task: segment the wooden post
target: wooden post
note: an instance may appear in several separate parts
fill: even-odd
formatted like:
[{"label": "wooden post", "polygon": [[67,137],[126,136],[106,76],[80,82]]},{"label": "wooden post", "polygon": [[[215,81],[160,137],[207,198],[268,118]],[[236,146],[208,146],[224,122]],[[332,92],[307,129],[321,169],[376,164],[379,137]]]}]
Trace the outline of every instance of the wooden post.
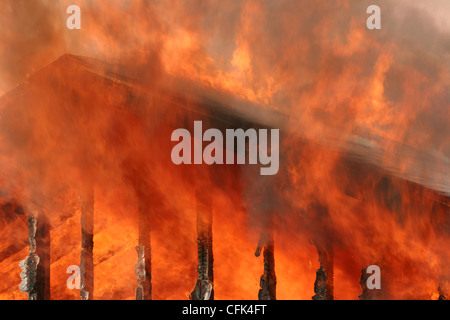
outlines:
[{"label": "wooden post", "polygon": [[316,280],[314,286],[314,291],[316,294],[311,298],[314,300],[334,300],[334,253],[333,242],[330,240],[326,240],[322,242],[316,242],[316,245],[319,256],[320,268],[316,272]]},{"label": "wooden post", "polygon": [[93,253],[94,241],[93,243],[94,227],[94,188],[89,188],[81,195],[81,233],[82,237],[81,246],[81,257],[80,268],[81,290],[80,292],[81,300],[93,300],[94,296],[94,276]]},{"label": "wooden post", "polygon": [[34,210],[28,214],[28,222],[29,234],[28,238],[29,246],[29,253],[26,259],[21,261],[19,265],[23,271],[20,274],[22,281],[19,287],[21,291],[28,294],[28,300],[50,300],[50,226],[43,212],[39,215],[37,210]]},{"label": "wooden post", "polygon": [[214,284],[213,267],[214,260],[213,256],[212,235],[212,201],[210,193],[204,190],[201,191],[197,190],[196,195],[197,227],[198,259],[198,277],[197,282],[193,291],[190,295],[190,300],[214,300],[214,293],[213,282]]},{"label": "wooden post", "polygon": [[139,197],[139,243],[136,249],[138,258],[135,267],[135,273],[137,278],[138,286],[136,287],[135,294],[136,300],[152,300],[151,267],[151,247],[149,206],[147,204],[147,200]]},{"label": "wooden post", "polygon": [[450,296],[450,275],[448,274],[441,274],[439,278],[439,285],[438,289],[439,293],[439,300],[449,300]]},{"label": "wooden post", "polygon": [[276,285],[277,283],[275,270],[274,249],[274,243],[273,236],[272,232],[262,232],[260,240],[254,256],[259,257],[262,250],[263,250],[264,262],[264,272],[260,279],[260,289],[258,293],[258,300],[276,300]]},{"label": "wooden post", "polygon": [[50,300],[50,234],[50,226],[48,218],[43,214],[41,214],[37,222],[36,239],[36,252],[40,259],[40,261],[37,267],[36,277],[37,279],[37,300]]}]

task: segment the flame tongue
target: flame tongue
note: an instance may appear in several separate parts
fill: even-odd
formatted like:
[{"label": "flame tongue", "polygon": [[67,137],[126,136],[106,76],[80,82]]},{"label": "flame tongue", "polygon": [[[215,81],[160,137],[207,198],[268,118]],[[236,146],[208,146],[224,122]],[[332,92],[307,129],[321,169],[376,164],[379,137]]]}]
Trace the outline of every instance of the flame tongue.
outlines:
[{"label": "flame tongue", "polygon": [[[368,296],[360,287],[361,269],[378,262],[383,271],[383,298],[448,298],[449,248],[449,204],[449,67],[443,56],[447,49],[446,33],[424,15],[415,15],[420,26],[429,31],[404,29],[397,16],[406,4],[394,4],[379,32],[368,32],[361,20],[362,4],[356,1],[278,1],[204,2],[93,1],[82,0],[84,30],[75,36],[54,25],[54,14],[60,13],[49,1],[27,5],[24,14],[6,14],[0,56],[10,63],[1,66],[0,91],[28,79],[0,98],[0,241],[4,249],[0,253],[0,298],[23,299],[27,296],[19,292],[20,269],[16,266],[29,254],[24,242],[28,233],[26,217],[38,206],[51,225],[51,266],[35,258],[30,247],[30,258],[21,263],[25,273],[23,291],[33,292],[32,276],[40,265],[50,267],[52,299],[79,299],[79,293],[65,288],[67,266],[80,264],[85,271],[95,269],[94,276],[83,284],[85,298],[108,299],[135,299],[136,290],[141,298],[184,299],[197,283],[192,295],[198,298],[245,299],[261,298],[270,299],[310,299],[316,287],[316,298],[356,299],[359,295]],[[198,119],[210,128],[271,127],[281,128],[280,173],[268,180],[244,166],[174,166],[170,160],[172,130],[185,127]],[[205,205],[213,222],[198,231],[198,202],[203,203],[196,190],[211,195],[211,205]],[[94,189],[95,215],[87,215],[78,196],[87,186]],[[30,12],[42,15],[42,33],[28,33]],[[63,51],[77,52],[86,57],[65,55],[35,73],[32,69],[56,59]],[[8,12],[15,12],[16,2],[8,1]],[[8,203],[17,203],[23,210],[14,210]],[[214,257],[214,278],[210,263]]]}]

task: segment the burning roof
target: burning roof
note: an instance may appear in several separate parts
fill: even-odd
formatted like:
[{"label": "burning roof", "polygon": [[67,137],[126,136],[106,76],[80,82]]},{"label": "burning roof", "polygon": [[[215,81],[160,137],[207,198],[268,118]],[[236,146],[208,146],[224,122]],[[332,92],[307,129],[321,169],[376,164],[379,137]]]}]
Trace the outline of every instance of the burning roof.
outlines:
[{"label": "burning roof", "polygon": [[[161,74],[154,79],[146,73],[140,78],[131,67],[111,65],[94,59],[65,55],[32,76],[0,99],[1,199],[2,245],[0,270],[3,281],[0,293],[3,298],[25,298],[18,290],[19,263],[26,255],[27,223],[26,214],[38,208],[51,222],[51,295],[52,299],[75,298],[76,294],[65,287],[67,266],[78,264],[80,255],[80,217],[83,204],[79,192],[93,186],[95,193],[94,243],[95,297],[99,299],[129,299],[134,297],[136,279],[133,268],[136,261],[135,247],[141,235],[138,229],[139,212],[144,208],[151,227],[153,299],[188,298],[196,278],[196,192],[208,193],[212,200],[214,263],[214,297],[221,299],[254,299],[258,293],[262,264],[253,254],[261,233],[267,232],[276,240],[267,244],[267,261],[273,261],[264,271],[268,295],[274,297],[273,283],[266,279],[276,269],[276,298],[311,298],[317,270],[334,269],[334,297],[339,298],[356,298],[360,293],[359,282],[362,269],[374,263],[381,263],[388,284],[384,295],[390,298],[437,298],[440,274],[447,274],[449,251],[444,244],[449,238],[448,198],[432,189],[404,178],[404,174],[369,161],[377,150],[339,144],[308,139],[291,130],[285,115],[191,81]],[[199,167],[174,166],[170,160],[170,134],[176,127],[188,127],[198,118],[210,126],[219,128],[278,127],[283,130],[280,149],[281,169],[277,176],[263,179],[247,166]],[[332,262],[318,265],[318,253],[330,257]],[[404,145],[397,152],[404,154]]]}]

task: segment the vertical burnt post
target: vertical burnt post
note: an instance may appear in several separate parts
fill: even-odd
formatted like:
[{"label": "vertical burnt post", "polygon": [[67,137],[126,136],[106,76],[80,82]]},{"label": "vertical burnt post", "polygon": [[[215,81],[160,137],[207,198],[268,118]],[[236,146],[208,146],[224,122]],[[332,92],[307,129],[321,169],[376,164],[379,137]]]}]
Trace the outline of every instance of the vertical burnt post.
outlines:
[{"label": "vertical burnt post", "polygon": [[316,272],[316,279],[314,285],[314,289],[315,295],[311,298],[314,300],[334,300],[334,245],[332,224],[329,215],[328,208],[317,201],[313,201],[310,208],[311,225],[317,226],[310,241],[312,244],[316,246],[319,258],[320,267]]},{"label": "vertical burnt post", "polygon": [[136,300],[152,300],[151,267],[151,248],[150,225],[150,216],[149,207],[145,198],[146,197],[138,196],[139,200],[138,216],[139,230],[139,243],[136,249],[138,258],[135,267],[135,272],[138,284],[135,291],[135,296]]},{"label": "vertical burnt post", "polygon": [[50,224],[48,219],[45,214],[40,213],[37,224],[36,237],[36,254],[40,257],[40,261],[37,267],[36,277],[37,279],[37,300],[50,300],[50,234]]},{"label": "vertical burnt post", "polygon": [[21,292],[28,293],[28,300],[50,300],[50,226],[48,220],[42,212],[38,215],[38,211],[35,210],[29,213],[28,219],[29,237],[28,235],[29,249],[29,253],[26,259],[21,261],[19,265],[23,271],[20,274],[22,281],[19,287]]},{"label": "vertical burnt post", "polygon": [[325,245],[316,245],[319,256],[320,268],[316,272],[316,279],[314,285],[314,289],[315,295],[311,298],[314,300],[334,300],[334,250],[332,241],[327,241]]},{"label": "vertical burnt post", "polygon": [[441,274],[439,277],[439,285],[438,289],[439,295],[439,300],[449,300],[450,296],[450,276],[447,272],[446,274]]},{"label": "vertical burnt post", "polygon": [[28,294],[28,300],[37,300],[37,278],[36,280],[37,267],[40,259],[36,253],[36,240],[37,218],[29,214],[28,221],[28,232],[29,252],[27,258],[19,263],[19,265],[22,270],[20,276],[22,281],[19,287],[20,291]]},{"label": "vertical burnt post", "polygon": [[255,254],[256,258],[260,256],[262,250],[263,250],[264,264],[264,272],[260,279],[260,289],[258,293],[258,300],[276,300],[276,285],[277,283],[275,270],[274,249],[274,245],[273,234],[270,230],[262,233]]},{"label": "vertical burnt post", "polygon": [[450,258],[448,255],[448,248],[447,244],[449,240],[450,230],[450,215],[448,215],[450,208],[450,204],[447,198],[440,198],[432,204],[433,205],[430,216],[434,231],[438,236],[442,245],[436,247],[437,253],[440,258],[439,265],[438,291],[439,295],[438,300],[450,300]]},{"label": "vertical burnt post", "polygon": [[155,210],[155,200],[158,198],[154,192],[152,186],[155,185],[146,169],[146,167],[143,163],[137,162],[135,158],[130,157],[123,162],[123,170],[126,179],[131,185],[134,190],[136,199],[138,206],[138,243],[135,248],[137,255],[137,259],[135,265],[135,273],[137,280],[137,285],[135,289],[135,300],[152,300],[151,253],[151,215]]},{"label": "vertical burnt post", "polygon": [[198,256],[198,278],[194,289],[190,295],[190,300],[214,300],[214,290],[213,285],[214,281],[213,270],[213,264],[214,260],[213,256],[212,235],[212,201],[211,194],[205,190],[196,190],[197,232]]},{"label": "vertical burnt post", "polygon": [[94,231],[94,187],[89,187],[81,195],[81,234],[82,238],[81,245],[81,254],[80,269],[81,289],[80,293],[81,297],[81,300],[93,300],[94,294],[94,275],[93,252],[94,243],[93,239]]}]

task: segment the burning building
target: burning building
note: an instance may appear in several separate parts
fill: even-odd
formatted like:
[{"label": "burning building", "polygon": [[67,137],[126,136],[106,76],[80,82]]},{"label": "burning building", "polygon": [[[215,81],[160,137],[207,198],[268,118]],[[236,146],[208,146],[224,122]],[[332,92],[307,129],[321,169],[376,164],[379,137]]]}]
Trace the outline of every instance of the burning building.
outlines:
[{"label": "burning building", "polygon": [[[448,110],[448,70],[430,56],[426,59],[388,43],[380,36],[364,36],[354,12],[362,6],[350,1],[332,5],[322,0],[317,7],[305,3],[244,1],[225,9],[226,17],[240,14],[233,30],[233,49],[207,40],[216,33],[227,39],[225,27],[208,31],[195,21],[208,22],[208,13],[215,15],[213,6],[197,4],[198,13],[178,3],[179,10],[169,11],[162,5],[132,0],[129,9],[144,12],[146,19],[137,19],[140,29],[156,31],[112,41],[102,28],[117,28],[107,23],[82,25],[96,36],[97,58],[66,54],[27,76],[26,80],[0,97],[0,273],[0,299],[263,299],[447,299],[449,294],[449,213]],[[174,165],[170,157],[173,144],[170,139],[173,130],[184,127],[192,132],[194,121],[202,121],[204,128],[231,129],[280,129],[279,172],[272,176],[260,176],[258,167],[250,165]],[[381,289],[370,289],[367,270],[372,264],[381,267]],[[67,267],[80,266],[80,289],[69,289]],[[102,46],[118,53],[122,41],[134,50],[114,60]],[[316,25],[311,16],[321,16],[324,7],[336,14]],[[217,47],[230,52],[231,68],[217,57]],[[295,14],[305,17],[297,28],[283,22],[293,20]],[[429,83],[428,92],[418,95],[418,88]],[[104,11],[115,19],[118,13],[111,7]],[[186,17],[185,25],[176,25],[179,16]],[[91,10],[102,6],[92,1]],[[157,19],[164,15],[172,24]],[[337,30],[333,36],[326,31]]]}]

